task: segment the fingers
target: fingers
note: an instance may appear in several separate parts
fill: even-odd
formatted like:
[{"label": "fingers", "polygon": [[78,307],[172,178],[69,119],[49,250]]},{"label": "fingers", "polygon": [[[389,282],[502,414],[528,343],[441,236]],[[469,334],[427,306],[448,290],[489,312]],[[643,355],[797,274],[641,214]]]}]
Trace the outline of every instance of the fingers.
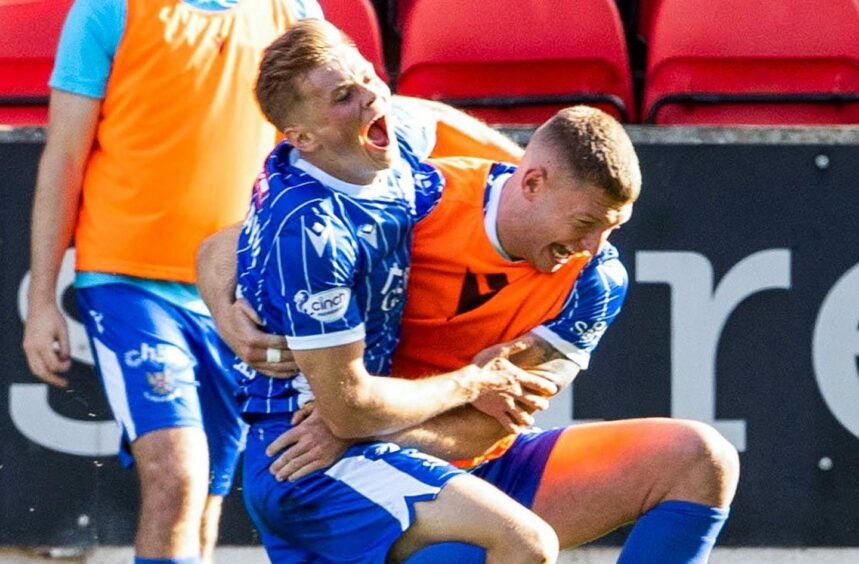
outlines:
[{"label": "fingers", "polygon": [[234,307],[240,311],[245,315],[256,325],[261,325],[262,321],[259,316],[250,303],[243,299],[239,298],[234,303]]},{"label": "fingers", "polygon": [[508,415],[513,422],[516,427],[518,433],[518,428],[523,427],[528,427],[534,424],[534,420],[533,416],[528,413],[517,406],[518,407],[508,412]]},{"label": "fingers", "polygon": [[[246,301],[238,300],[231,307],[227,314],[220,317],[218,321],[218,330],[226,341],[240,358],[251,365],[276,360],[270,364],[276,364],[285,361],[289,362],[293,360],[283,336],[268,333],[260,329],[260,323],[258,315]],[[271,353],[266,353],[270,349],[279,353],[280,359],[271,359]]]},{"label": "fingers", "polygon": [[526,393],[517,399],[517,403],[525,410],[529,413],[532,414],[538,411],[543,411],[549,407],[549,402],[547,398],[541,395],[529,394]]},{"label": "fingers", "polygon": [[292,460],[293,454],[292,452],[286,451],[273,461],[269,467],[269,470],[278,481],[285,481],[293,470],[290,466]]},{"label": "fingers", "polygon": [[299,372],[297,364],[293,362],[270,363],[264,362],[259,363],[250,361],[249,366],[255,370],[270,377],[282,379],[295,377]]},{"label": "fingers", "polygon": [[529,348],[530,345],[525,340],[517,340],[492,346],[485,349],[473,357],[472,362],[478,366],[482,367],[496,358],[502,358],[507,359],[516,354]]},{"label": "fingers", "polygon": [[520,414],[522,410],[516,406],[514,399],[507,394],[491,393],[482,396],[471,403],[474,407],[497,421],[507,433],[518,433],[522,418]]},{"label": "fingers", "polygon": [[534,422],[533,416],[522,406],[518,402],[518,397],[515,401],[512,397],[505,397],[506,408],[504,413],[515,427],[524,427],[532,425]]},{"label": "fingers", "polygon": [[520,428],[508,414],[504,414],[504,416],[499,418],[497,416],[496,420],[502,427],[506,433],[511,434],[517,434],[520,432]]},{"label": "fingers", "polygon": [[296,426],[306,419],[315,411],[315,405],[312,401],[307,403],[294,413],[291,422],[292,426]]},{"label": "fingers", "polygon": [[265,452],[267,456],[274,456],[278,453],[288,448],[298,442],[300,435],[292,428],[279,436],[267,447]]},{"label": "fingers", "polygon": [[60,388],[64,388],[68,387],[68,380],[58,375],[57,372],[63,372],[69,369],[71,364],[70,360],[64,363],[56,360],[54,353],[49,353],[50,360],[54,368],[48,368],[47,364],[42,355],[27,353],[28,363],[31,373],[46,383]]},{"label": "fingers", "polygon": [[255,348],[263,351],[263,359],[265,354],[265,350],[269,348],[279,350],[283,352],[288,351],[285,338],[280,335],[268,333],[260,329],[262,323],[258,315],[249,303],[244,300],[240,299],[233,305],[237,324],[242,325],[242,330],[246,333],[245,340]]},{"label": "fingers", "polygon": [[544,396],[553,396],[559,391],[558,386],[554,383],[541,376],[519,369],[516,373],[516,377],[523,389],[540,394]]},{"label": "fingers", "polygon": [[289,480],[294,481],[315,471],[323,468],[329,465],[320,459],[320,453],[315,449],[311,449],[306,452],[292,458],[275,473],[275,477],[279,481]]},{"label": "fingers", "polygon": [[503,358],[509,358],[514,355],[529,348],[529,344],[524,341],[516,341],[514,342],[508,343],[501,346],[501,350],[499,356]]},{"label": "fingers", "polygon": [[47,383],[59,387],[64,388],[68,386],[68,380],[57,373],[68,371],[71,366],[68,335],[65,323],[58,311],[54,312],[47,311],[39,314],[33,313],[25,325],[25,333],[23,343],[23,347],[30,370],[37,377]]}]

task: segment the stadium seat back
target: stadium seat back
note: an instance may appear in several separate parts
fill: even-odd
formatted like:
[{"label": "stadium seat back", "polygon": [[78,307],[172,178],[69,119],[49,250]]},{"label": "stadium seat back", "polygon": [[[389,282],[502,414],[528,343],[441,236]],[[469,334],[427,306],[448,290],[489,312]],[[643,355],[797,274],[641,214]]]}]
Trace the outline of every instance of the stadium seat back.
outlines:
[{"label": "stadium seat back", "polygon": [[638,9],[637,31],[640,36],[646,40],[648,40],[651,34],[652,27],[658,16],[656,15],[663,0],[639,0]]},{"label": "stadium seat back", "polygon": [[401,30],[413,7],[416,1],[417,0],[389,0],[390,5],[392,6],[395,12],[395,16],[393,20],[397,30]]},{"label": "stadium seat back", "polygon": [[43,125],[47,120],[47,105],[49,93],[48,82],[62,25],[73,0],[0,0],[0,123],[12,125]]},{"label": "stadium seat back", "polygon": [[375,10],[370,0],[319,0],[326,19],[342,30],[354,40],[359,50],[366,59],[372,63],[377,73],[387,83],[389,79],[385,66],[381,31]]},{"label": "stadium seat back", "polygon": [[797,0],[790,2],[775,0],[663,0],[650,42],[643,112],[648,121],[661,124],[740,124],[763,125],[859,123],[859,3],[854,0]]},{"label": "stadium seat back", "polygon": [[401,67],[397,90],[403,94],[439,99],[458,105],[492,123],[515,124],[539,124],[562,107],[578,102],[599,106],[620,118],[629,118],[632,109],[629,64],[620,17],[612,0],[580,0],[575,2],[549,3],[538,0],[501,0],[494,2],[451,0],[416,0],[404,24]]}]

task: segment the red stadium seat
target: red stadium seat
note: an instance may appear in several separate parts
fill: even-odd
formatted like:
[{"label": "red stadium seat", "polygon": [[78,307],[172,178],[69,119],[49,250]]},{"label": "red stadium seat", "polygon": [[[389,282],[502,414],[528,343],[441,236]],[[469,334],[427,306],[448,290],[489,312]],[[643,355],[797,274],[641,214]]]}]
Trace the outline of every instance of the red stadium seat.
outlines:
[{"label": "red stadium seat", "polygon": [[650,37],[653,24],[657,17],[657,13],[662,0],[639,0],[637,28],[638,34],[647,41]]},{"label": "red stadium seat", "polygon": [[341,29],[354,40],[359,50],[365,58],[373,64],[378,75],[387,83],[388,79],[384,61],[381,32],[375,10],[369,0],[319,0],[326,19]]},{"label": "red stadium seat", "polygon": [[408,18],[411,11],[416,1],[417,0],[389,0],[389,2],[395,11],[395,15],[394,22],[398,30],[402,29],[404,21]]},{"label": "red stadium seat", "polygon": [[651,124],[735,124],[739,125],[818,124],[859,124],[859,2],[855,0],[754,0],[663,0],[650,37],[643,112]]},{"label": "red stadium seat", "polygon": [[47,109],[49,93],[48,82],[60,33],[65,16],[73,0],[0,0],[0,124],[13,125],[43,125],[47,123]]},{"label": "red stadium seat", "polygon": [[454,104],[491,123],[502,124],[539,124],[560,108],[576,103],[585,103],[599,107],[626,121],[632,119],[631,80],[622,24],[613,0],[583,0],[548,3],[542,0],[416,0],[404,23],[401,50],[401,68],[397,91],[402,94],[438,99]]}]

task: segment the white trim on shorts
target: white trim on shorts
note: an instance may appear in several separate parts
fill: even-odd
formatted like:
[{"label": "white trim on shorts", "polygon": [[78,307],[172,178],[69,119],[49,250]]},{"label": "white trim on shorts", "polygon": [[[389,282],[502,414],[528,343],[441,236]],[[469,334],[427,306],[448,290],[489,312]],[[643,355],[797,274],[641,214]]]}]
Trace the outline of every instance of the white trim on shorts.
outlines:
[{"label": "white trim on shorts", "polygon": [[403,532],[411,525],[411,514],[407,499],[416,497],[436,496],[442,487],[429,485],[396,468],[383,460],[372,460],[360,455],[342,459],[327,470],[325,474],[347,485],[385,510],[399,522]]},{"label": "white trim on shorts", "polygon": [[128,436],[129,443],[134,441],[137,437],[136,428],[131,415],[122,369],[117,354],[96,338],[92,338],[95,348],[95,353],[104,384],[108,402],[118,423],[125,431]]}]

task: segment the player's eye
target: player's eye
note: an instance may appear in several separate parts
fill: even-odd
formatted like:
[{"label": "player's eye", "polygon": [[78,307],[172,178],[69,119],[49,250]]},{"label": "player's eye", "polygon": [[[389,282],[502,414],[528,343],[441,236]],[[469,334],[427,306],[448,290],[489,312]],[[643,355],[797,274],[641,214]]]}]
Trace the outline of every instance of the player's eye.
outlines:
[{"label": "player's eye", "polygon": [[347,101],[351,98],[353,89],[351,88],[347,88],[339,91],[336,93],[334,100],[337,103],[342,103]]}]

